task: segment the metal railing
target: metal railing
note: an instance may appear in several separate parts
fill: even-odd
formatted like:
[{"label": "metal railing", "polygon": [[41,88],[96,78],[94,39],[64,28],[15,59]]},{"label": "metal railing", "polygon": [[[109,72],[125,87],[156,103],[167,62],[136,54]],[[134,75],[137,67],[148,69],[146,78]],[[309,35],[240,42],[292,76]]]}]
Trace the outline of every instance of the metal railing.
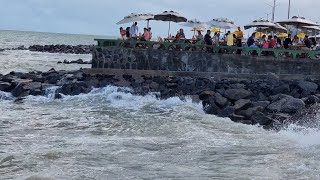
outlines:
[{"label": "metal railing", "polygon": [[281,49],[281,48],[277,49],[267,48],[269,49],[257,48],[245,47],[227,46],[207,45],[200,41],[196,43],[174,42],[167,42],[145,41],[127,40],[105,39],[96,39],[98,47],[117,47],[130,48],[149,49],[185,51],[203,52],[225,54],[233,54],[257,56],[265,56],[277,58],[290,58],[295,59],[299,58],[316,60],[320,60],[320,51],[304,50]]}]

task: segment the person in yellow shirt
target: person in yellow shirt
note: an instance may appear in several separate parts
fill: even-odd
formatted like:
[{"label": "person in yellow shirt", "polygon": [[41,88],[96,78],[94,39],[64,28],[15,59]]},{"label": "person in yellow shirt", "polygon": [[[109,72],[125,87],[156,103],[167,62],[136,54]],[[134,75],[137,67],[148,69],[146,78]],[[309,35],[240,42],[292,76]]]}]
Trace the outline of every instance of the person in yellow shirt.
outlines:
[{"label": "person in yellow shirt", "polygon": [[228,30],[227,41],[227,46],[233,46],[234,44],[234,39],[233,34],[229,31]]},{"label": "person in yellow shirt", "polygon": [[240,27],[238,27],[238,31],[236,31],[237,43],[236,43],[238,47],[242,47],[242,41],[244,34]]}]

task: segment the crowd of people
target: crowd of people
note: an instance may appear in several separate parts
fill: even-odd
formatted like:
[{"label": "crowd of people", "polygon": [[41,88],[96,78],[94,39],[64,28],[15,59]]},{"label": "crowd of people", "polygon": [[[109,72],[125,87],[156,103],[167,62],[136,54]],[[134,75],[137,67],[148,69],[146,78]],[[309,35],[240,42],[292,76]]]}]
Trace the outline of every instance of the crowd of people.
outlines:
[{"label": "crowd of people", "polygon": [[152,34],[151,27],[145,28],[144,29],[143,33],[139,33],[139,29],[138,24],[136,21],[131,27],[127,27],[125,30],[123,27],[120,27],[120,35],[123,40],[128,40],[132,39],[135,40],[139,39],[139,41],[150,41],[152,37]]},{"label": "crowd of people", "polygon": [[[280,38],[275,35],[264,35],[258,39],[255,32],[248,38],[246,43],[243,42],[244,34],[240,27],[236,31],[232,33],[229,31],[225,34],[223,38],[220,38],[220,32],[215,32],[213,36],[211,36],[212,31],[208,30],[204,36],[201,31],[202,30],[198,30],[196,34],[192,37],[193,42],[202,42],[207,45],[232,46],[242,47],[263,48],[276,48],[293,49],[297,49],[310,50],[316,47],[316,43],[315,39],[310,39],[307,35],[302,39],[298,38],[298,36],[294,36],[293,39],[290,33],[287,38]],[[139,33],[139,29],[136,21],[132,26],[125,29],[122,27],[120,27],[120,34],[122,39],[127,40],[134,39],[132,40],[147,41],[151,41],[152,37],[151,27],[144,28],[143,33]],[[174,37],[170,35],[169,39],[173,42],[180,42],[181,39],[185,41],[186,37],[183,29],[182,28],[177,31],[177,33]],[[162,41],[162,39],[159,40]]]}]

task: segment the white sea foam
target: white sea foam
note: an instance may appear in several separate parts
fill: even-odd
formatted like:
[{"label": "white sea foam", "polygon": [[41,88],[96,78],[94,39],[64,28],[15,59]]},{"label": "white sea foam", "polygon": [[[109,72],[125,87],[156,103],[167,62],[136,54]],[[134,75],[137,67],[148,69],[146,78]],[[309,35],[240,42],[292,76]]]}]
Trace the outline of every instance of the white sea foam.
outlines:
[{"label": "white sea foam", "polygon": [[146,106],[155,106],[159,108],[168,109],[177,106],[188,106],[192,107],[202,113],[202,107],[201,103],[193,103],[191,98],[187,97],[183,100],[178,97],[172,97],[167,99],[161,100],[156,96],[160,93],[150,93],[144,96],[136,95],[132,93],[134,92],[132,89],[124,87],[109,86],[102,88],[97,88],[93,89],[90,93],[86,94],[82,94],[74,96],[66,95],[62,95],[63,99],[61,100],[54,100],[54,98],[56,91],[59,87],[54,85],[46,90],[45,96],[29,96],[25,99],[30,102],[45,102],[58,101],[69,102],[67,101],[85,102],[89,104],[87,105],[94,104],[107,104],[111,106],[116,108],[120,108],[136,110],[140,109]]},{"label": "white sea foam", "polygon": [[288,138],[293,141],[298,143],[298,145],[303,146],[316,146],[320,145],[320,129],[316,128],[312,128],[300,126],[295,124],[291,124],[286,128],[280,131],[279,134],[284,136]]}]

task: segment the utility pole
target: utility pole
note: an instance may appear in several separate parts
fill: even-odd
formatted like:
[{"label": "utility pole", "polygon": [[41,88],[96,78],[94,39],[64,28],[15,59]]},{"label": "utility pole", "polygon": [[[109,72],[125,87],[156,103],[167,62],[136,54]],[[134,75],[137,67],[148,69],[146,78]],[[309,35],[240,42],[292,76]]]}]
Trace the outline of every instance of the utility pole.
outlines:
[{"label": "utility pole", "polygon": [[275,12],[276,4],[276,0],[274,0],[272,10],[272,22],[274,22],[275,18]]},{"label": "utility pole", "polygon": [[289,0],[288,11],[288,19],[290,19],[290,14],[291,4],[291,0]]}]

